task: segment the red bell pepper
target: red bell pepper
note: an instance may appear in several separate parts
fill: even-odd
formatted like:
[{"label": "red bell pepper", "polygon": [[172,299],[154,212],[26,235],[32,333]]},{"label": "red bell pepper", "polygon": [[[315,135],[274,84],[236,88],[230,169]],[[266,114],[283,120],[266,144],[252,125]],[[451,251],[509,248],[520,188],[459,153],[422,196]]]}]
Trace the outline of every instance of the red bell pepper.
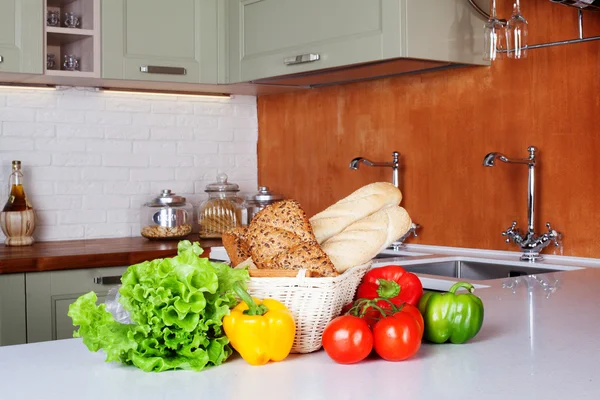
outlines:
[{"label": "red bell pepper", "polygon": [[390,300],[394,304],[399,305],[405,302],[415,306],[417,305],[423,293],[423,288],[420,280],[415,274],[408,272],[402,267],[395,265],[390,265],[382,267],[371,269],[364,277],[357,291],[357,298],[364,298],[368,299],[383,298]]}]

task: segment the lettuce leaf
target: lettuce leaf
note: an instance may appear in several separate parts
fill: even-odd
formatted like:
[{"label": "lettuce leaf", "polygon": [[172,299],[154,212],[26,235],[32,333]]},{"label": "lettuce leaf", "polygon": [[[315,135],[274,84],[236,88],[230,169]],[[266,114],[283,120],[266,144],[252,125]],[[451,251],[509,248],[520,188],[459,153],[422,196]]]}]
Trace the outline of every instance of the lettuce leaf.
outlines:
[{"label": "lettuce leaf", "polygon": [[232,289],[234,282],[246,282],[249,277],[247,270],[230,268],[227,264],[209,262],[208,258],[199,258],[203,251],[199,244],[183,241],[178,244],[178,255],[172,258],[151,260],[130,266],[122,278],[119,301],[130,314],[133,324],[123,324],[116,322],[103,303],[98,306],[96,294],[92,292],[82,296],[70,306],[68,314],[79,329],[73,337],[81,337],[90,351],[104,350],[107,356],[106,362],[119,361],[126,364],[131,364],[145,371],[163,371],[173,369],[190,369],[198,371],[210,366],[222,364],[232,352],[222,328],[222,319],[237,302]]}]

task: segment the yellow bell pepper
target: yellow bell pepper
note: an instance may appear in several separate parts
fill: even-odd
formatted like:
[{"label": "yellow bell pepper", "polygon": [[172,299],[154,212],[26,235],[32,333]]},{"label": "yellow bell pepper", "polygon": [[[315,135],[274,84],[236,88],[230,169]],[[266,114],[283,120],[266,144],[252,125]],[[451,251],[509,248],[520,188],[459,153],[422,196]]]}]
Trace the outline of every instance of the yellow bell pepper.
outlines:
[{"label": "yellow bell pepper", "polygon": [[235,291],[242,300],[223,320],[224,331],[234,349],[239,353],[245,361],[252,365],[263,365],[271,361],[280,361],[286,358],[290,353],[295,334],[295,323],[290,311],[279,301],[272,299],[266,299],[262,301],[252,298],[237,282],[234,286]]}]

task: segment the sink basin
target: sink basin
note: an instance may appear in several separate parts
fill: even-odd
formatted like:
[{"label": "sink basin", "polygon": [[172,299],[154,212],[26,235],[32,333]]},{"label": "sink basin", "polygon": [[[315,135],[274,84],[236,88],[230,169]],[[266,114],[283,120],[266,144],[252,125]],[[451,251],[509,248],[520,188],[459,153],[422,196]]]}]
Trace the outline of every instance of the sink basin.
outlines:
[{"label": "sink basin", "polygon": [[548,273],[563,270],[563,268],[548,268],[548,265],[540,266],[536,266],[520,265],[516,263],[512,265],[475,261],[458,260],[447,261],[412,263],[409,265],[402,265],[406,270],[415,273],[442,276],[468,280],[479,280],[500,279],[510,277]]}]

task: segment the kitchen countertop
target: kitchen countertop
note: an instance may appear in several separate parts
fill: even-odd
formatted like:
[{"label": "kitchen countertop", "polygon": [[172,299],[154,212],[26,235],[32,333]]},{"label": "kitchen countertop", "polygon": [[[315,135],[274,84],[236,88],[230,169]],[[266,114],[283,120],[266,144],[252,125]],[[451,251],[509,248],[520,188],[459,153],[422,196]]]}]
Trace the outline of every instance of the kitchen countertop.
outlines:
[{"label": "kitchen countertop", "polygon": [[600,399],[600,376],[596,370],[600,351],[596,343],[600,329],[600,316],[597,305],[600,301],[600,268],[588,268],[528,277],[508,278],[478,282],[490,286],[476,291],[485,304],[485,319],[483,327],[477,337],[467,344],[423,345],[415,357],[406,361],[394,363],[375,358],[353,365],[339,365],[330,360],[323,351],[302,355],[293,355],[284,361],[260,367],[250,366],[238,357],[228,361],[224,365],[200,372],[178,371],[159,373],[145,373],[133,367],[105,363],[103,353],[90,353],[79,339],[4,347],[0,347],[0,392],[3,398],[60,400],[69,399],[176,399],[191,398],[248,399],[462,399]]},{"label": "kitchen countertop", "polygon": [[[178,240],[149,240],[142,237],[128,237],[126,238],[79,240],[73,241],[38,242],[30,246],[12,247],[0,245],[0,274],[35,272],[74,269],[121,266],[127,266],[151,259],[176,256]],[[200,241],[202,247],[206,250],[205,255],[208,256],[211,247],[221,246],[221,239]],[[187,236],[187,240],[199,241],[197,234]]]}]

